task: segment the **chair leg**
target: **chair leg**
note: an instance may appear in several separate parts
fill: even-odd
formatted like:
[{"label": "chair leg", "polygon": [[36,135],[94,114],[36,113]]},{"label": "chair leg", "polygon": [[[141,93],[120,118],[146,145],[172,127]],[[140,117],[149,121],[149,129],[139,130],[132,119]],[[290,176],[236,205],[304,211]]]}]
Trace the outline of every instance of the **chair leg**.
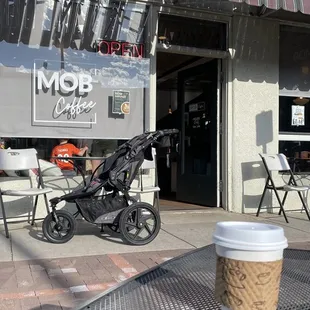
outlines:
[{"label": "chair leg", "polygon": [[267,189],[267,183],[266,183],[261,199],[259,205],[256,215],[256,217],[258,217],[261,209],[262,205]]},{"label": "chair leg", "polygon": [[158,191],[155,193],[156,197],[156,203],[158,212],[160,212],[160,205],[159,192]]},{"label": "chair leg", "polygon": [[301,192],[298,192],[298,194],[302,202],[303,207],[305,210],[308,218],[310,221],[310,216],[307,206],[303,197],[302,196]]},{"label": "chair leg", "polygon": [[32,218],[31,225],[33,226],[34,224],[36,212],[38,201],[38,194],[35,199],[35,202],[32,213]]},{"label": "chair leg", "polygon": [[274,191],[276,195],[278,201],[280,205],[280,209],[282,210],[284,218],[285,218],[286,223],[290,223],[289,222],[287,218],[286,214],[284,210],[282,202],[276,189],[274,189]]},{"label": "chair leg", "polygon": [[2,215],[2,217],[4,225],[6,238],[9,238],[9,232],[7,222],[5,210],[4,203],[2,198],[1,189],[0,190],[0,200]]},{"label": "chair leg", "polygon": [[[289,192],[285,192],[282,202],[283,207],[284,206],[288,193]],[[278,215],[281,215],[282,211],[280,207],[280,209]]]},{"label": "chair leg", "polygon": [[44,194],[44,198],[47,212],[48,215],[50,212],[49,205],[48,201],[47,196],[48,195]]},{"label": "chair leg", "polygon": [[159,198],[158,196],[158,192],[154,192],[153,201],[153,205],[155,209],[159,211],[159,202],[158,198]]}]

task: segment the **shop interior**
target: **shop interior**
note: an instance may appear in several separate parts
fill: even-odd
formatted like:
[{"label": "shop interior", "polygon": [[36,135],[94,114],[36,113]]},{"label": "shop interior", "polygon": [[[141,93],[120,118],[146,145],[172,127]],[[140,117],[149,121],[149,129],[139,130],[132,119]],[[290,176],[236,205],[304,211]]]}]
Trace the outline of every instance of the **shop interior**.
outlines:
[{"label": "shop interior", "polygon": [[210,183],[210,177],[216,175],[216,152],[214,156],[216,147],[212,148],[216,134],[214,136],[214,126],[216,122],[217,88],[217,60],[193,56],[161,52],[157,52],[157,108],[156,112],[157,124],[157,129],[170,128],[177,128],[181,132],[177,141],[173,141],[170,148],[159,150],[157,155],[158,179],[161,200],[179,201],[207,206],[213,206],[214,202],[210,197],[204,197],[206,192],[195,193],[190,191],[190,183],[198,181],[197,186],[208,187],[203,179]]}]

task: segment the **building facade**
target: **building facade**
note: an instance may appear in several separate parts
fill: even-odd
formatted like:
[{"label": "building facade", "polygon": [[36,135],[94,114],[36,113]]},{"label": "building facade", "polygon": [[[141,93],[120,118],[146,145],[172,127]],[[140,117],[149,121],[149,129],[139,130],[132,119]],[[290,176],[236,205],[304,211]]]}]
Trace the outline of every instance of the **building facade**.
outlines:
[{"label": "building facade", "polygon": [[[0,136],[11,139],[12,147],[33,147],[33,138],[42,141],[42,158],[47,160],[54,139],[64,137],[74,139],[110,139],[125,140],[146,130],[155,130],[159,121],[156,115],[168,105],[173,111],[178,109],[159,99],[158,83],[159,77],[160,53],[166,58],[177,55],[197,57],[196,62],[205,65],[203,58],[216,63],[212,80],[209,84],[214,86],[214,96],[208,98],[200,112],[198,101],[194,98],[186,102],[185,95],[181,96],[183,90],[177,87],[176,102],[185,101],[178,122],[181,132],[177,161],[171,183],[176,183],[176,197],[184,201],[218,207],[234,212],[255,212],[263,190],[265,176],[258,153],[284,153],[291,158],[302,156],[301,152],[310,151],[310,119],[307,115],[308,106],[297,99],[310,97],[308,79],[310,63],[310,47],[308,43],[310,35],[310,7],[303,1],[291,1],[273,2],[273,7],[265,1],[165,1],[124,1],[66,0],[60,1],[43,1],[39,4],[8,1],[1,10],[0,65],[1,113]],[[192,145],[195,137],[200,139],[205,132],[212,141],[199,144],[201,150],[210,147],[205,156],[210,158],[206,160],[196,157]],[[303,183],[307,183],[307,166],[299,165],[300,178]],[[264,204],[271,210],[277,203],[270,195]],[[208,121],[207,100],[213,100],[214,105]],[[187,124],[196,124],[195,131],[187,134]],[[198,122],[203,119],[203,130],[197,135]],[[13,179],[2,178],[6,186],[12,186]],[[298,119],[292,113],[301,110],[302,117]],[[184,74],[180,73],[177,78],[189,82]],[[294,197],[290,201],[295,208]]]}]

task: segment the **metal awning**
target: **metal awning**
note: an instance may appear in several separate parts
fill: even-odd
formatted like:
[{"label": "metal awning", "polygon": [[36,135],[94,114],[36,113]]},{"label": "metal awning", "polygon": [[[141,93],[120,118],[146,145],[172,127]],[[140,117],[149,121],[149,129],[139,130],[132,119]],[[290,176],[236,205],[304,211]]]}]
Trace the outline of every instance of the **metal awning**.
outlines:
[{"label": "metal awning", "polygon": [[300,12],[306,14],[310,14],[310,0],[228,0],[232,2],[245,3],[252,6],[265,6],[265,7],[273,10],[277,10],[281,9],[292,12]]}]

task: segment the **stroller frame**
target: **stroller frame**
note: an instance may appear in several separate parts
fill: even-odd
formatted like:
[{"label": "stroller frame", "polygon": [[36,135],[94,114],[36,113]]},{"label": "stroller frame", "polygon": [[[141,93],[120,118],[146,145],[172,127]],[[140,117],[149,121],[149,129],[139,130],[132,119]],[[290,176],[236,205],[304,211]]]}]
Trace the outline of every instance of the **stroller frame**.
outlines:
[{"label": "stroller frame", "polygon": [[[156,238],[160,230],[161,222],[159,212],[154,206],[145,202],[138,202],[132,197],[129,194],[130,187],[138,172],[144,160],[153,160],[152,155],[151,148],[160,143],[160,138],[177,134],[179,131],[175,129],[166,129],[153,132],[148,132],[135,137],[121,145],[110,157],[106,158],[92,174],[89,184],[70,193],[50,200],[52,210],[43,221],[43,233],[47,240],[53,243],[63,243],[67,242],[74,236],[76,229],[76,218],[79,214],[87,221],[96,225],[101,225],[102,232],[104,226],[109,227],[112,231],[120,233],[121,238],[127,243],[134,245],[143,245],[147,244]],[[60,201],[75,203],[77,207],[77,212],[72,215],[69,211],[55,209]],[[94,177],[97,171],[102,168],[102,173],[96,178]],[[106,192],[104,195],[96,195],[102,190]],[[147,234],[147,237],[142,236],[142,232]]]}]

